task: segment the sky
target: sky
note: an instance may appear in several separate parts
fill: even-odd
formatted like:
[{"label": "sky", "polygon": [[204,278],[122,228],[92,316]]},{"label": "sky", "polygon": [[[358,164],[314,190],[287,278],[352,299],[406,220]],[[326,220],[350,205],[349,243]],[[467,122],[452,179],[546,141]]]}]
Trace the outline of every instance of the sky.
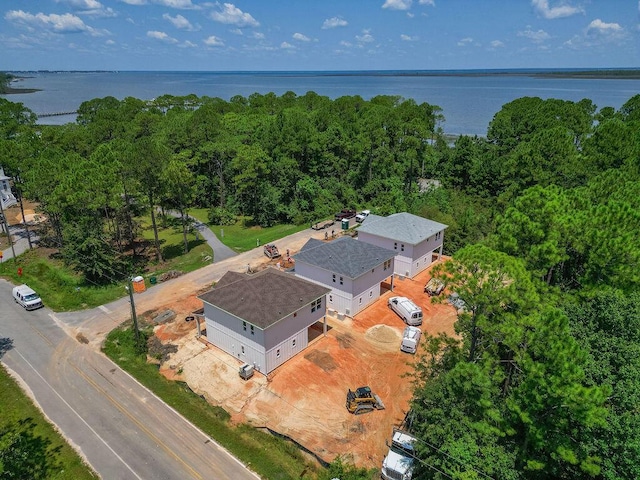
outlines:
[{"label": "sky", "polygon": [[640,0],[234,0],[230,3],[195,0],[0,0],[0,71],[33,70],[268,71],[419,70],[502,69],[515,68],[623,68],[640,67]]}]

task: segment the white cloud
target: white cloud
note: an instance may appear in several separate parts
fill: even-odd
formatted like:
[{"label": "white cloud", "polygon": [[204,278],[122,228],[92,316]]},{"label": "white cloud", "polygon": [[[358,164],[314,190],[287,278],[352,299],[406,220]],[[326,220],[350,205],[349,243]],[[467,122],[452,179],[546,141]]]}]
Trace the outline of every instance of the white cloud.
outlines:
[{"label": "white cloud", "polygon": [[303,34],[299,33],[294,33],[293,35],[293,39],[305,42],[309,42],[311,39]]},{"label": "white cloud", "polygon": [[154,3],[164,6],[172,8],[181,9],[192,9],[197,7],[191,3],[191,0],[153,0]]},{"label": "white cloud", "polygon": [[338,17],[334,17],[327,19],[323,22],[322,29],[330,29],[340,27],[344,27],[348,25],[347,21]]},{"label": "white cloud", "polygon": [[78,17],[69,13],[60,15],[56,14],[51,14],[47,15],[42,13],[33,14],[19,10],[11,10],[6,13],[4,18],[9,21],[24,26],[31,31],[44,30],[56,33],[88,33],[93,36],[100,36],[108,33],[106,30],[99,31],[87,25]]},{"label": "white cloud", "polygon": [[469,37],[467,37],[458,41],[457,44],[459,46],[467,46],[473,43],[473,39]]},{"label": "white cloud", "polygon": [[187,40],[188,41],[184,41],[183,43],[179,45],[179,47],[186,48],[194,48],[198,46],[194,43]]},{"label": "white cloud", "polygon": [[418,40],[418,37],[416,36],[411,36],[403,34],[400,35],[401,40],[406,41],[414,41]]},{"label": "white cloud", "polygon": [[494,40],[490,42],[490,46],[493,48],[500,48],[505,47],[505,45],[502,41],[498,40]]},{"label": "white cloud", "polygon": [[393,10],[409,10],[412,4],[412,0],[386,0],[382,7],[383,8],[387,8]]},{"label": "white cloud", "polygon": [[222,23],[235,25],[239,27],[243,27],[247,26],[252,27],[256,27],[260,25],[249,13],[245,13],[234,5],[230,3],[224,3],[222,11],[213,12],[210,17],[215,21]]},{"label": "white cloud", "polygon": [[352,45],[352,43],[343,40],[343,41],[340,42],[340,45],[347,47],[351,47]]},{"label": "white cloud", "polygon": [[435,0],[419,0],[419,4],[422,5],[434,6],[435,8]]},{"label": "white cloud", "polygon": [[263,33],[259,32],[253,32],[252,36],[256,39],[261,40],[265,38],[265,35]]},{"label": "white cloud", "polygon": [[116,42],[110,39],[106,41],[105,44],[108,45],[115,45]]},{"label": "white cloud", "polygon": [[237,35],[241,35],[240,36],[244,35],[243,31],[239,28],[234,28],[236,29],[231,29],[230,32]]},{"label": "white cloud", "polygon": [[363,30],[363,35],[355,37],[358,42],[363,43],[370,43],[375,41],[374,37],[371,35],[369,30]]},{"label": "white cloud", "polygon": [[138,6],[147,4],[147,1],[145,0],[119,0],[127,4],[132,5]]},{"label": "white cloud", "polygon": [[550,38],[550,36],[547,32],[543,30],[533,31],[529,25],[525,31],[519,31],[516,35],[527,38],[531,40],[536,43],[541,43]]},{"label": "white cloud", "polygon": [[581,7],[574,7],[564,2],[560,5],[555,7],[549,7],[549,0],[532,0],[532,5],[541,16],[547,19],[554,19],[566,17],[585,12]]},{"label": "white cloud", "polygon": [[591,22],[587,28],[587,33],[595,32],[599,34],[606,35],[614,35],[622,32],[623,30],[619,24],[615,23],[606,23],[599,19],[596,19]]},{"label": "white cloud", "polygon": [[55,0],[59,3],[65,3],[75,10],[76,10],[78,14],[86,15],[94,17],[115,17],[116,14],[112,8],[104,7],[98,0]]},{"label": "white cloud", "polygon": [[186,18],[179,14],[172,18],[169,14],[163,14],[162,18],[172,23],[176,28],[185,30],[190,31],[195,31],[200,29],[195,27],[194,27]]},{"label": "white cloud", "polygon": [[208,46],[224,46],[224,42],[219,38],[213,35],[206,38],[203,42]]},{"label": "white cloud", "polygon": [[147,31],[147,37],[158,40],[168,43],[176,43],[179,41],[174,38],[171,37],[164,32],[158,31]]},{"label": "white cloud", "polygon": [[286,41],[281,43],[280,48],[285,49],[294,49],[295,47],[287,42]]}]

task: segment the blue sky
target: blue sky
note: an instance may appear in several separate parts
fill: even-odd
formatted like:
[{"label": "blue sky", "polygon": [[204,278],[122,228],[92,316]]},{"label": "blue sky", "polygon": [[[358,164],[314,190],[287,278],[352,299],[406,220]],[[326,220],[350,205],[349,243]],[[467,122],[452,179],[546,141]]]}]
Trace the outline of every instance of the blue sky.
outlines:
[{"label": "blue sky", "polygon": [[599,68],[640,67],[640,0],[252,0],[232,0],[228,3],[196,0],[0,0],[0,70],[190,70],[199,71],[461,69],[530,68]]}]

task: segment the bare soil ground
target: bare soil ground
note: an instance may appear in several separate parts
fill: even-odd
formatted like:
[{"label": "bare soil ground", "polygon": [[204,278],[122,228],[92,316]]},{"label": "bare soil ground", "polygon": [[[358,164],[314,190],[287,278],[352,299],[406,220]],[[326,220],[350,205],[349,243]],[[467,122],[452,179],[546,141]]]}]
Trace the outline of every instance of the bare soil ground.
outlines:
[{"label": "bare soil ground", "polygon": [[[416,357],[399,351],[404,322],[387,307],[387,299],[394,295],[408,296],[421,306],[424,312],[423,333],[434,335],[442,331],[454,336],[455,309],[447,304],[435,304],[423,290],[430,276],[430,268],[413,279],[394,278],[394,292],[383,286],[381,299],[352,319],[328,317],[329,329],[325,337],[320,330],[307,349],[278,368],[267,377],[257,373],[246,382],[238,376],[239,362],[233,357],[197,338],[195,321],[186,322],[184,317],[203,306],[194,293],[164,306],[177,312],[176,321],[156,327],[156,334],[163,342],[178,345],[178,350],[161,367],[161,372],[169,378],[186,381],[195,392],[204,396],[210,403],[224,407],[236,422],[245,422],[258,427],[265,427],[291,438],[325,461],[330,461],[339,455],[349,458],[359,466],[378,467],[386,451],[385,441],[390,437],[393,427],[401,424],[408,409],[412,389],[411,374]],[[387,408],[356,416],[349,413],[345,407],[347,389],[354,389],[367,384],[382,400]],[[251,263],[254,270],[276,265],[281,259],[269,260],[265,257],[263,261]],[[297,251],[292,244],[290,251],[292,255]]]}]

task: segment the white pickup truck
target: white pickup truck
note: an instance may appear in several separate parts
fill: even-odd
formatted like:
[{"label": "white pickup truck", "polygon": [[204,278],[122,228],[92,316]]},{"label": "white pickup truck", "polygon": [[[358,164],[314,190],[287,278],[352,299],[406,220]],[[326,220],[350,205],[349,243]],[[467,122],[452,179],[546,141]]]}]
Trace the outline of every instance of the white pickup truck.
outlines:
[{"label": "white pickup truck", "polygon": [[416,439],[409,433],[398,430],[394,430],[392,438],[392,442],[382,464],[381,477],[384,480],[411,480],[413,475],[415,454],[413,445]]},{"label": "white pickup truck", "polygon": [[27,310],[33,310],[42,307],[43,303],[38,294],[32,289],[25,284],[13,287],[12,294],[15,302],[21,305]]}]

